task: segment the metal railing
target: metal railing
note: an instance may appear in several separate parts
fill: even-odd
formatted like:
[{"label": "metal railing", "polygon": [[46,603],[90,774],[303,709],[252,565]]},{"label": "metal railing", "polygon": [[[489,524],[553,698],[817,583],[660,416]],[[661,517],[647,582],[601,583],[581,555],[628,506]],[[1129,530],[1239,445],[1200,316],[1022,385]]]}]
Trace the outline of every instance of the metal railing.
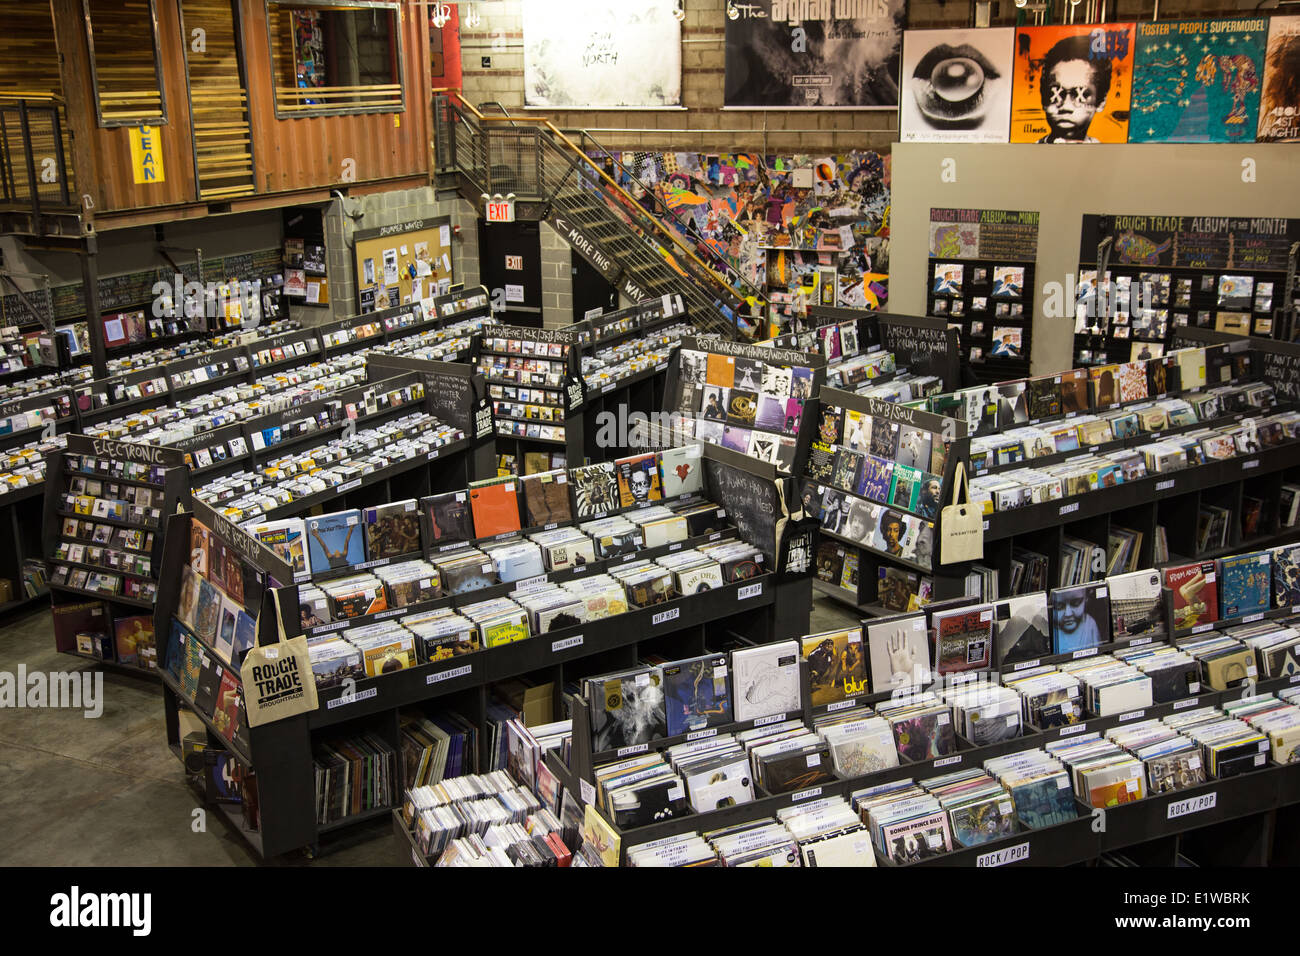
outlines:
[{"label": "metal railing", "polygon": [[[587,231],[623,268],[623,281],[633,284],[644,296],[682,292],[700,329],[741,339],[752,334],[738,319],[747,305],[744,298],[718,276],[681,238],[629,194],[566,135],[544,118],[485,115],[454,91],[436,90],[433,97],[435,176],[456,178],[467,199],[500,193],[538,199]],[[748,322],[757,327],[762,321],[750,318]]]},{"label": "metal railing", "polygon": [[30,214],[32,229],[39,234],[42,213],[76,209],[69,181],[69,172],[64,141],[64,123],[59,103],[19,100],[0,100],[0,204],[5,210]]}]

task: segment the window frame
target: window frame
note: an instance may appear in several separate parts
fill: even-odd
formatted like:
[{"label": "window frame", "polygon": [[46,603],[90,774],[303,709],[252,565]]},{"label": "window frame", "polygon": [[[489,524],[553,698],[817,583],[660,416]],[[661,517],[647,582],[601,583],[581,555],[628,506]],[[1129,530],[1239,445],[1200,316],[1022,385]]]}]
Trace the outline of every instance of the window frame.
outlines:
[{"label": "window frame", "polygon": [[160,116],[113,119],[106,119],[100,95],[100,87],[95,52],[91,0],[81,0],[88,54],[90,75],[97,123],[100,128],[108,128],[168,125],[168,107],[161,60],[160,35],[157,10],[157,0],[148,0],[152,37],[152,43],[155,79],[159,95]]},{"label": "window frame", "polygon": [[[316,117],[358,115],[380,113],[405,113],[407,109],[403,44],[403,27],[405,18],[402,4],[396,0],[263,0],[271,78],[272,102],[276,118],[280,120],[306,119]],[[325,11],[358,10],[375,9],[391,12],[395,28],[393,47],[395,54],[395,84],[399,89],[400,103],[374,106],[343,105],[339,106],[324,105],[310,109],[285,111],[281,107],[278,92],[281,88],[278,72],[280,64],[275,61],[272,28],[271,6],[283,11],[299,8],[319,8]]]}]

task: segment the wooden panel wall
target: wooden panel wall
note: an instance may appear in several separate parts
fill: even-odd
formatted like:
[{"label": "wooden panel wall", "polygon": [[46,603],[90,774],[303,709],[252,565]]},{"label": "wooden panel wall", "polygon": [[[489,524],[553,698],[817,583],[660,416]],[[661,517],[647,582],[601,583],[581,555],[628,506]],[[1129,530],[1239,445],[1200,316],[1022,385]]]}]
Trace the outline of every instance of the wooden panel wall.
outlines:
[{"label": "wooden panel wall", "polygon": [[264,0],[239,0],[244,37],[251,119],[257,156],[258,193],[344,185],[344,159],[353,159],[356,183],[428,174],[430,126],[427,10],[425,0],[405,0],[401,7],[402,75],[405,98],[405,112],[277,119],[274,108],[273,62]]},{"label": "wooden panel wall", "polygon": [[165,181],[136,185],[133,178],[129,134],[127,127],[101,128],[97,122],[83,10],[80,0],[51,0],[59,49],[64,58],[63,73],[70,125],[76,137],[79,192],[90,196],[94,204],[92,215],[139,208],[193,202],[196,195],[184,55],[176,0],[158,0],[159,53],[167,108],[167,123],[158,129],[164,164]]}]

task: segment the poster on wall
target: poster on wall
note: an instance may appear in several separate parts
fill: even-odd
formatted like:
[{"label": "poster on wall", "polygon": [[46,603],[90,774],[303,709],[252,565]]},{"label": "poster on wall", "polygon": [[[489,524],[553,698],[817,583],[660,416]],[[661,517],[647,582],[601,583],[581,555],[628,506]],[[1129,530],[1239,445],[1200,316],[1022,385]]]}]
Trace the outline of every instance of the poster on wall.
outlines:
[{"label": "poster on wall", "polygon": [[601,0],[529,0],[523,6],[524,86],[526,107],[555,109],[574,108],[628,109],[677,107],[681,105],[681,24],[674,15],[675,0],[640,0],[616,4]]},{"label": "poster on wall", "polygon": [[1300,16],[1274,16],[1270,18],[1257,135],[1258,140],[1268,142],[1300,141]]},{"label": "poster on wall", "polygon": [[904,142],[1008,142],[1009,131],[1014,39],[1014,28],[906,31],[902,59],[902,89],[900,95],[900,140]]},{"label": "poster on wall", "polygon": [[1129,143],[1253,142],[1257,126],[1264,53],[1268,24],[1267,18],[1226,20],[1199,20],[1141,23],[1137,25]]},{"label": "poster on wall", "polygon": [[896,109],[899,101],[898,83],[905,12],[905,0],[802,0],[760,0],[736,6],[739,16],[725,21],[725,108],[809,108]]},{"label": "poster on wall", "polygon": [[1017,30],[1010,141],[1016,143],[1127,143],[1134,53],[1134,25],[1130,23],[1099,26],[1076,25],[1023,28]]}]

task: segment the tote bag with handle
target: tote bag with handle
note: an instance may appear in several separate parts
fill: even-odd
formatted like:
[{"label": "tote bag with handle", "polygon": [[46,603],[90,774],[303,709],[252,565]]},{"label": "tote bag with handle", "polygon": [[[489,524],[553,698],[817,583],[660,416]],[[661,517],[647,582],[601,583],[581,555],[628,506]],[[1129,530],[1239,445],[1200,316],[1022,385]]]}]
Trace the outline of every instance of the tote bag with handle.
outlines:
[{"label": "tote bag with handle", "polygon": [[940,562],[948,564],[981,559],[983,555],[983,509],[971,504],[964,462],[958,461],[954,473],[953,488],[950,503],[942,508],[940,519]]},{"label": "tote bag with handle", "polygon": [[272,644],[254,646],[247,654],[240,669],[246,714],[250,728],[287,718],[317,709],[318,701],[307,642],[304,636],[288,639],[283,626],[279,590],[272,590],[279,641]]}]

